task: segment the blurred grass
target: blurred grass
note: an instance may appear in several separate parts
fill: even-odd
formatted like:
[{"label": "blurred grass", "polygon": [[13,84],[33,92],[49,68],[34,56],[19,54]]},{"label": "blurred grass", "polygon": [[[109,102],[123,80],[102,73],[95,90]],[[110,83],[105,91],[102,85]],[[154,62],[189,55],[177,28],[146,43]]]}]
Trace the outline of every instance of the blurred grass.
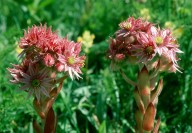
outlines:
[{"label": "blurred grass", "polygon": [[[180,56],[181,60],[179,62],[183,73],[169,74],[164,74],[164,89],[159,99],[157,118],[159,115],[162,120],[160,127],[161,132],[189,133],[192,132],[192,87],[192,33],[192,13],[191,15],[192,3],[190,0],[163,0],[159,1],[153,0],[78,0],[41,0],[1,0],[0,3],[0,132],[15,132],[32,133],[32,119],[37,117],[32,107],[32,99],[27,99],[27,94],[18,90],[17,86],[14,86],[9,83],[9,75],[6,68],[10,67],[10,63],[18,63],[16,48],[17,43],[23,35],[23,30],[34,24],[46,23],[59,33],[61,37],[68,35],[69,39],[77,40],[78,36],[82,36],[84,31],[89,31],[95,35],[94,43],[88,54],[88,60],[87,68],[83,68],[84,76],[84,80],[76,81],[67,80],[54,106],[59,120],[57,133],[67,132],[74,133],[79,132],[92,133],[96,132],[103,133],[120,133],[133,132],[135,123],[133,114],[135,106],[132,94],[133,88],[125,83],[118,72],[112,72],[109,67],[110,63],[106,58],[105,53],[108,47],[107,40],[118,28],[118,23],[130,16],[140,17],[141,16],[163,27],[166,22],[171,22],[181,48],[185,52]],[[125,70],[129,75],[132,80],[136,77],[135,68],[128,66]]]}]

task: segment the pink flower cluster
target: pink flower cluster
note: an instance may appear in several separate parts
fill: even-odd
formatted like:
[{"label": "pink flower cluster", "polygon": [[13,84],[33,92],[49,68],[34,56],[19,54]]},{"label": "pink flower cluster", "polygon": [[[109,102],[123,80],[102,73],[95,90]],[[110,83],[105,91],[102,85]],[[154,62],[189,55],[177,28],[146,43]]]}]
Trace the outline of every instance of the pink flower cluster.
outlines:
[{"label": "pink flower cluster", "polygon": [[25,31],[23,39],[22,37],[21,39],[19,47],[23,49],[23,51],[20,56],[26,55],[26,59],[30,59],[35,62],[39,62],[47,67],[52,67],[56,68],[57,71],[62,72],[60,71],[68,72],[71,78],[73,79],[74,75],[78,78],[81,77],[78,75],[82,73],[81,72],[80,68],[84,65],[85,56],[79,56],[81,49],[81,44],[70,41],[66,38],[60,38],[57,34],[56,32],[52,32],[51,28],[47,28],[46,25],[42,26],[42,25],[38,26],[34,26],[31,28],[29,28],[27,32]]},{"label": "pink flower cluster", "polygon": [[177,53],[182,53],[181,49],[180,51],[176,40],[172,35],[170,30],[168,29],[161,29],[153,24],[147,21],[145,21],[140,18],[136,19],[133,17],[129,17],[128,19],[124,21],[119,24],[120,28],[121,29],[116,32],[115,38],[110,38],[109,58],[113,60],[114,62],[118,62],[123,60],[127,60],[131,57],[135,57],[137,59],[137,63],[141,63],[146,65],[147,66],[153,62],[153,67],[154,67],[160,71],[169,71],[174,72],[179,71],[179,67],[177,63],[178,60]]},{"label": "pink flower cluster", "polygon": [[28,28],[28,31],[24,31],[24,37],[20,39],[20,43],[19,45],[21,49],[24,49],[20,55],[21,60],[22,58],[22,63],[19,65],[13,65],[14,68],[8,68],[13,78],[10,82],[16,83],[20,83],[24,85],[20,88],[29,92],[30,95],[35,94],[36,99],[40,100],[41,93],[48,96],[50,91],[54,85],[53,81],[55,77],[51,76],[51,73],[57,73],[62,72],[66,73],[73,79],[75,77],[80,78],[81,71],[80,68],[84,66],[85,56],[79,56],[81,49],[81,44],[70,41],[66,38],[60,38],[56,32],[52,32],[52,29],[47,27],[46,25],[42,26],[43,25],[37,26],[34,25],[32,28]]}]

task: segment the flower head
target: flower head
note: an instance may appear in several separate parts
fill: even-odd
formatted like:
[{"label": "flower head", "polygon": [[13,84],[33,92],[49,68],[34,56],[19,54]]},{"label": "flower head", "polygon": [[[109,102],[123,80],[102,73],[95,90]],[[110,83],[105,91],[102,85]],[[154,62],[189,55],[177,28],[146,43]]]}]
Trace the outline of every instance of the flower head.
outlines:
[{"label": "flower head", "polygon": [[42,26],[43,25],[38,26],[34,25],[32,28],[28,28],[28,30],[26,31],[24,31],[24,37],[20,39],[20,43],[19,45],[21,49],[23,49],[22,53],[20,55],[21,58],[25,58],[24,57],[33,61],[36,61],[43,62],[45,66],[49,67],[54,66],[56,58],[56,54],[57,54],[56,48],[60,45],[61,40],[57,34],[55,33],[57,32],[52,32],[51,27],[47,28],[47,26],[46,25]]},{"label": "flower head", "polygon": [[[169,57],[171,56],[166,57],[168,56],[163,54],[160,58],[158,62],[157,67],[159,70],[160,71],[177,72],[175,71],[177,71],[181,73],[180,69],[179,71],[180,68],[178,64],[176,63],[178,62],[173,62],[173,60]],[[174,58],[176,58],[175,56]]]},{"label": "flower head", "polygon": [[152,26],[150,30],[150,34],[149,35],[153,38],[154,42],[154,43],[156,46],[157,53],[161,56],[161,55],[163,52],[167,52],[168,46],[168,44],[169,46],[171,42],[170,42],[172,39],[171,32],[168,30],[160,30],[160,28],[155,28],[157,27]]},{"label": "flower head", "polygon": [[73,74],[74,74],[78,77],[80,77],[78,73],[81,73],[80,67],[82,67],[84,63],[85,57],[86,56],[79,56],[79,54],[81,50],[81,45],[68,40],[68,38],[61,38],[55,33],[57,32],[52,32],[51,28],[47,28],[46,24],[45,26],[39,25],[41,26],[33,26],[32,28],[28,28],[28,31],[25,31],[24,37],[20,39],[20,47],[25,50],[21,53],[22,56],[35,62],[37,62],[45,67],[51,67],[57,71],[58,72],[65,71],[63,72],[68,72],[71,78],[73,79]]},{"label": "flower head", "polygon": [[138,57],[139,61],[137,62],[144,62],[142,63],[146,62],[145,63],[153,58],[156,54],[155,50],[155,46],[151,37],[147,34],[143,32],[139,32],[137,35],[138,44],[134,45],[133,45],[131,50],[134,56]]},{"label": "flower head", "polygon": [[112,60],[116,62],[122,61],[123,59],[128,58],[126,57],[130,55],[129,46],[130,45],[127,45],[116,39],[112,39],[111,37],[110,42],[110,47],[108,51],[108,57]]},{"label": "flower head", "polygon": [[151,37],[153,38],[157,53],[159,54],[159,56],[163,55],[170,59],[171,59],[174,64],[177,64],[177,59],[176,54],[179,53],[184,53],[177,47],[179,47],[176,40],[172,35],[170,30],[166,29],[160,30],[160,28],[155,28],[157,27],[152,26],[150,32]]},{"label": "flower head", "polygon": [[[60,38],[57,33],[52,31],[51,27],[48,28],[46,25],[42,26],[42,25],[38,26],[34,25],[32,28],[28,28],[28,30],[24,32],[24,36],[20,40],[19,46],[22,50],[19,56],[21,60],[21,65],[13,65],[13,68],[8,68],[8,70],[11,74],[12,78],[10,81],[13,83],[21,85],[20,89],[27,91],[31,95],[33,94],[35,98],[39,101],[46,96],[48,97],[50,92],[55,85],[59,82],[63,83],[64,78],[57,79],[60,75],[58,76],[59,73],[68,73],[73,80],[75,74],[76,78],[80,78],[80,74],[82,73],[80,69],[84,64],[85,56],[79,56],[81,49],[81,45],[72,41],[69,41],[67,37],[65,38]],[[67,76],[63,74],[63,77]]]},{"label": "flower head", "polygon": [[40,49],[42,51],[52,50],[52,47],[56,46],[55,45],[55,40],[59,39],[58,38],[58,34],[57,36],[56,32],[52,32],[51,27],[47,28],[47,26],[46,25],[42,26],[43,25],[38,26],[34,25],[32,28],[28,28],[28,30],[26,31],[24,31],[24,36],[25,37],[21,38],[20,43],[20,48],[25,49],[29,48],[29,47],[33,46]]},{"label": "flower head", "polygon": [[81,78],[80,77],[79,73],[80,74],[82,73],[80,69],[80,68],[84,66],[85,56],[79,56],[81,49],[81,45],[80,43],[76,43],[71,41],[66,40],[68,39],[63,39],[63,45],[62,43],[63,47],[64,51],[63,51],[59,54],[58,55],[58,59],[59,63],[57,67],[58,69],[58,71],[62,71],[62,70],[66,72],[68,72],[68,73],[72,80],[74,78],[74,74],[77,78]]},{"label": "flower head", "polygon": [[[144,21],[144,20],[140,18],[136,19],[133,17],[131,17],[126,20],[122,22],[119,24],[120,28],[121,29],[116,32],[116,38],[114,39],[110,39],[113,40],[110,45],[110,57],[114,57],[113,58],[113,59],[117,59],[119,58],[114,58],[116,55],[117,54],[123,54],[125,58],[126,57],[135,56],[131,53],[134,51],[133,48],[137,48],[134,46],[137,46],[139,44],[137,38],[139,37],[137,37],[140,32],[145,32],[149,30],[152,25],[152,24],[147,21]],[[148,49],[146,45],[145,48],[146,46],[145,50],[147,54],[149,54],[150,46]],[[145,45],[140,45],[143,46]],[[138,53],[138,50],[136,50],[137,51]]]},{"label": "flower head", "polygon": [[[136,19],[133,17],[129,17],[128,19],[124,21],[119,24],[120,28],[121,29],[116,32],[115,37],[116,38],[110,38],[110,46],[108,51],[109,57],[112,61],[114,63],[118,63],[118,61],[124,61],[125,58],[131,59],[132,57],[137,58],[137,63],[141,64],[145,64],[146,66],[150,66],[150,64],[158,64],[154,62],[156,62],[161,61],[161,68],[163,68],[162,66],[164,66],[165,62],[173,66],[168,67],[174,71],[179,71],[177,61],[179,60],[177,56],[178,53],[182,53],[182,51],[180,50],[176,40],[172,35],[171,31],[168,29],[162,29],[158,28],[153,24],[140,18]],[[168,60],[169,61],[164,61],[164,60]],[[153,67],[148,67],[151,68]],[[130,60],[129,61],[130,64]]]},{"label": "flower head", "polygon": [[120,28],[125,30],[128,31],[127,34],[134,34],[138,31],[147,31],[152,25],[150,22],[146,21],[144,21],[144,20],[140,18],[136,19],[133,17],[129,17],[128,19],[124,21],[119,24]]},{"label": "flower head", "polygon": [[[34,95],[39,102],[42,94],[48,97],[51,90],[53,86],[53,82],[52,84],[53,79],[50,76],[49,70],[44,68],[45,69],[39,69],[38,65],[29,61],[28,60],[27,64],[20,65],[14,65],[14,68],[10,69],[10,68],[8,69],[10,72],[13,78],[12,80],[9,80],[13,83],[20,83],[22,86],[19,88],[22,90],[28,91],[29,95],[35,94]],[[27,69],[25,68],[26,66],[27,68]]]}]

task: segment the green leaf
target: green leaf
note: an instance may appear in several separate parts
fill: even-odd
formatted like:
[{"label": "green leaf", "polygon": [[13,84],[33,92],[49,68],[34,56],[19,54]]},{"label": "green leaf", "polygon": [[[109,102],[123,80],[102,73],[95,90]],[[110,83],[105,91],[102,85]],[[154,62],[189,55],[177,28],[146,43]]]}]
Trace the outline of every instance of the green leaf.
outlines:
[{"label": "green leaf", "polygon": [[106,121],[104,120],[100,126],[99,129],[99,133],[107,133],[106,130]]}]

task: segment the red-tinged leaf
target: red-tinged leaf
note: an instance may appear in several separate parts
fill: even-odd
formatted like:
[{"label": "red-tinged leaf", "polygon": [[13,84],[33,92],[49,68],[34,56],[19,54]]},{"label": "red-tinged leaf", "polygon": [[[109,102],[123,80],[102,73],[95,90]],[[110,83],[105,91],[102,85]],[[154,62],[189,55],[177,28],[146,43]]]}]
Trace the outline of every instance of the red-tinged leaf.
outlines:
[{"label": "red-tinged leaf", "polygon": [[51,94],[49,94],[51,98],[56,96],[57,94],[57,88],[55,88],[49,93]]},{"label": "red-tinged leaf", "polygon": [[34,120],[33,121],[33,129],[34,129],[36,133],[43,133],[43,131],[40,125]]},{"label": "red-tinged leaf", "polygon": [[153,133],[158,133],[159,128],[161,119],[160,120],[160,116],[157,121],[156,125],[153,131]]},{"label": "red-tinged leaf", "polygon": [[145,111],[144,105],[141,98],[139,94],[138,88],[136,87],[134,91],[134,97],[137,105],[142,114],[144,115]]},{"label": "red-tinged leaf", "polygon": [[54,133],[56,133],[56,128],[58,123],[58,119],[55,115],[55,128]]},{"label": "red-tinged leaf", "polygon": [[151,98],[151,102],[154,104],[158,101],[158,97],[160,94],[162,90],[163,86],[163,80],[162,78],[159,82],[159,84],[156,90],[153,91],[156,91],[152,94]]},{"label": "red-tinged leaf", "polygon": [[144,104],[145,109],[146,109],[150,102],[150,88],[144,88],[146,89],[142,89],[140,92],[141,98]]},{"label": "red-tinged leaf", "polygon": [[147,131],[151,131],[153,129],[154,125],[154,121],[156,113],[156,109],[154,105],[153,105],[151,102],[148,106],[143,119],[143,129]]},{"label": "red-tinged leaf", "polygon": [[38,102],[39,101],[35,98],[33,102],[33,104],[34,108],[37,113],[41,118],[41,119],[45,119],[45,112],[43,112],[42,107],[42,105]]},{"label": "red-tinged leaf", "polygon": [[46,99],[45,104],[44,102],[45,106],[44,104],[44,111],[46,115],[52,106],[55,100],[53,99],[55,98],[50,98],[52,99]]},{"label": "red-tinged leaf", "polygon": [[150,88],[149,74],[147,69],[145,65],[140,72],[138,74],[138,80],[137,78],[138,82],[138,89],[141,90],[146,88]]},{"label": "red-tinged leaf", "polygon": [[143,114],[139,111],[141,110],[136,110],[135,114],[136,122],[137,126],[136,124],[136,131],[140,132],[138,133],[143,133],[142,123],[143,119]]},{"label": "red-tinged leaf", "polygon": [[56,118],[54,114],[54,112],[52,108],[50,108],[47,115],[44,128],[44,133],[55,133],[56,131]]},{"label": "red-tinged leaf", "polygon": [[154,99],[156,100],[153,101],[153,103],[155,107],[158,103],[158,97]]},{"label": "red-tinged leaf", "polygon": [[150,101],[150,92],[151,94],[150,85],[149,74],[147,69],[145,65],[139,73],[138,76],[138,89],[142,100],[144,104],[145,108],[146,109]]},{"label": "red-tinged leaf", "polygon": [[61,81],[58,88],[57,89],[55,88],[50,92],[50,96],[52,97],[47,97],[47,99],[45,101],[44,106],[44,110],[45,114],[47,114],[49,110],[52,106],[57,97],[60,92],[62,88],[63,82],[64,79],[62,80]]}]

